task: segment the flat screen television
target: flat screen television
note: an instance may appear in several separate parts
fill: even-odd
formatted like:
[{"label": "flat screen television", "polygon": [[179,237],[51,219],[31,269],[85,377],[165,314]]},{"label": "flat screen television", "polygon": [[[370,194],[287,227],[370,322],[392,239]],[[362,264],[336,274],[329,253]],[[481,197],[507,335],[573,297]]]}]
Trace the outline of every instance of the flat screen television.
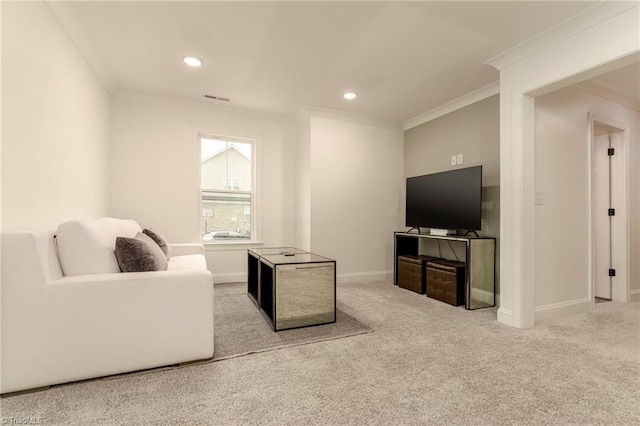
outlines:
[{"label": "flat screen television", "polygon": [[472,231],[481,230],[482,202],[482,166],[475,166],[466,168],[407,178],[406,183],[406,227],[421,227],[451,230],[456,229]]}]

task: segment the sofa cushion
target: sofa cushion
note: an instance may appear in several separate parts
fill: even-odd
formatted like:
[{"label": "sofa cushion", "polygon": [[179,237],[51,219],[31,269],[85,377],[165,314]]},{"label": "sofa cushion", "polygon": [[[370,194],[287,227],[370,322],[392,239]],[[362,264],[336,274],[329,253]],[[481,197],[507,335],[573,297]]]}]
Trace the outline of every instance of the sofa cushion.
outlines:
[{"label": "sofa cushion", "polygon": [[143,233],[150,237],[154,242],[158,245],[165,255],[167,260],[169,260],[171,256],[171,250],[169,242],[165,236],[156,230],[147,229],[143,229]]},{"label": "sofa cushion", "polygon": [[168,270],[168,263],[165,255],[157,244],[147,235],[139,231],[134,238],[120,237],[116,237],[115,248],[115,255],[122,272],[137,272],[160,271]]},{"label": "sofa cushion", "polygon": [[56,239],[58,255],[64,276],[106,273],[119,273],[120,269],[114,253],[116,237],[134,237],[136,233],[141,231],[141,227],[133,220],[125,220],[106,217],[92,220],[74,220],[63,223],[58,226],[56,234]]}]

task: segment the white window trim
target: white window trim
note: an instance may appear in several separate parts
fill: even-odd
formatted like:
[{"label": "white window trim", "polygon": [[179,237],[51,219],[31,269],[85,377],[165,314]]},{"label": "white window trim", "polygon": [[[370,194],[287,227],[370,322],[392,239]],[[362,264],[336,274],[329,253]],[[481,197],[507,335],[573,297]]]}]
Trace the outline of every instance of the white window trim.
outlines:
[{"label": "white window trim", "polygon": [[198,218],[202,211],[202,193],[201,140],[202,136],[252,144],[252,150],[252,191],[251,241],[228,241],[202,242],[200,232],[200,219],[195,221],[194,235],[197,242],[204,245],[206,251],[214,251],[225,247],[257,245],[262,245],[262,152],[261,148],[262,142],[261,135],[254,132],[233,131],[196,126],[193,126],[194,154],[194,166],[197,171],[197,210],[194,217]]}]

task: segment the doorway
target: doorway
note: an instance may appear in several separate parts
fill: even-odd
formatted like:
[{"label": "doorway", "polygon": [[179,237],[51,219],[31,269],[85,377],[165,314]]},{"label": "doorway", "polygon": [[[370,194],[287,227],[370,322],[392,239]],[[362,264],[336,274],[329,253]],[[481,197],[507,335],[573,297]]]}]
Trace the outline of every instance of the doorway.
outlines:
[{"label": "doorway", "polygon": [[629,251],[626,219],[627,215],[627,190],[628,186],[626,168],[626,126],[601,117],[590,116],[591,166],[591,218],[592,234],[591,247],[592,277],[591,281],[592,309],[597,301],[611,300],[629,302],[628,275],[628,257]]}]

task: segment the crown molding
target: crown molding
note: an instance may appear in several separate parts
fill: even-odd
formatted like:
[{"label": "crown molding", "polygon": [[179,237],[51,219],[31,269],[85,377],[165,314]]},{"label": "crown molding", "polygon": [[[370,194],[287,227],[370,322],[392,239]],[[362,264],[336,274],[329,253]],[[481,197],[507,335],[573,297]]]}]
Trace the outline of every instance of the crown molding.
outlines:
[{"label": "crown molding", "polygon": [[391,121],[368,116],[362,115],[336,110],[307,106],[300,109],[295,115],[295,121],[298,123],[312,117],[318,117],[350,122],[389,129],[402,131],[403,129],[402,125],[403,124]]},{"label": "crown molding", "polygon": [[441,106],[408,120],[403,123],[403,129],[405,131],[460,109],[480,101],[497,94],[500,92],[500,85],[498,81],[470,93],[447,103]]},{"label": "crown molding", "polygon": [[310,119],[311,115],[311,114],[308,107],[304,107],[300,109],[294,114],[294,120],[296,124],[299,124],[305,121]]},{"label": "crown molding", "polygon": [[492,66],[497,69],[501,70],[514,64],[570,37],[575,35],[628,10],[638,6],[638,1],[632,1],[618,2],[602,1],[587,9],[546,30],[543,32],[484,62],[484,64]]}]

